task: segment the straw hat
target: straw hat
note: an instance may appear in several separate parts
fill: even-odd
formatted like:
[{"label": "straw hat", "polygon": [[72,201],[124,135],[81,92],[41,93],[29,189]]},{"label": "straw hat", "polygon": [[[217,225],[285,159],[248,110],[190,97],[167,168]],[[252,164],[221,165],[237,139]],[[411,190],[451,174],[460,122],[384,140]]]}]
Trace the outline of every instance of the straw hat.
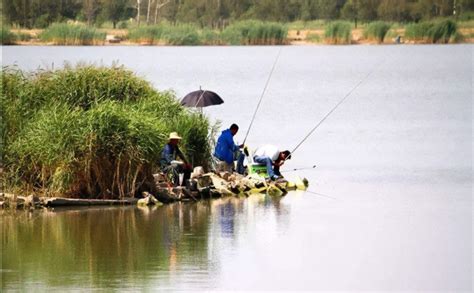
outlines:
[{"label": "straw hat", "polygon": [[183,138],[179,136],[177,132],[172,132],[169,134],[169,138],[170,140],[173,139],[177,139],[179,140]]}]

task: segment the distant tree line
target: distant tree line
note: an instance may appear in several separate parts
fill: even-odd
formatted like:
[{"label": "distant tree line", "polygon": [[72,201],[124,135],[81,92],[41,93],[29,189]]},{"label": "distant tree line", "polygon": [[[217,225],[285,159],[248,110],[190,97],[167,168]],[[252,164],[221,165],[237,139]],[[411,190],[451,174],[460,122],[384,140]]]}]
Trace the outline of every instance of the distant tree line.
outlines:
[{"label": "distant tree line", "polygon": [[59,22],[69,20],[77,20],[85,22],[90,25],[100,25],[107,21],[112,23],[114,27],[121,21],[132,20],[138,24],[154,24],[165,19],[172,23],[180,22],[195,23],[203,27],[211,27],[218,28],[226,26],[230,21],[246,19],[255,19],[267,21],[289,22],[297,20],[308,21],[318,19],[332,20],[339,19],[345,19],[355,21],[372,21],[378,19],[389,21],[408,22],[439,17],[464,15],[474,10],[474,0],[3,0],[1,9],[4,23],[26,27],[45,27],[54,22]]}]

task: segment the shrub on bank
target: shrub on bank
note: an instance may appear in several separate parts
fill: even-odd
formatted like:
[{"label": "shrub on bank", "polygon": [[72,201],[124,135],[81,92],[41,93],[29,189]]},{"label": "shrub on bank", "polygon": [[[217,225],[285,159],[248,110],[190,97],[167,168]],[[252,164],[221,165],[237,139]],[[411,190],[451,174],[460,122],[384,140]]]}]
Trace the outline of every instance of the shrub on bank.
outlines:
[{"label": "shrub on bank", "polygon": [[462,37],[457,30],[457,26],[455,22],[451,20],[442,20],[444,21],[432,22],[423,22],[411,24],[407,25],[405,33],[405,37],[410,40],[423,42],[430,43],[443,43],[454,42]]},{"label": "shrub on bank", "polygon": [[94,28],[91,28],[84,25],[78,25],[63,23],[55,23],[50,26],[42,32],[39,36],[40,39],[45,42],[50,42],[56,45],[94,45],[103,44],[105,40],[106,33],[100,32]]},{"label": "shrub on bank", "polygon": [[369,23],[367,27],[364,30],[364,38],[371,40],[377,41],[379,43],[383,43],[385,38],[387,34],[390,29],[390,24],[381,21],[377,21],[375,22]]},{"label": "shrub on bank", "polygon": [[352,27],[350,22],[342,21],[337,21],[329,23],[326,27],[325,32],[325,41],[331,44],[350,44],[351,42]]},{"label": "shrub on bank", "polygon": [[209,134],[209,122],[203,115],[189,112],[179,105],[173,93],[155,91],[149,83],[137,77],[131,72],[121,67],[103,67],[81,66],[54,71],[38,71],[30,73],[4,68],[1,75],[3,91],[0,95],[2,106],[2,118],[1,122],[4,177],[4,186],[51,195],[61,194],[66,196],[100,198],[117,198],[125,196],[132,196],[142,189],[153,189],[151,173],[156,170],[158,161],[169,132],[176,131],[183,137],[181,148],[195,165],[205,165],[210,159]]}]

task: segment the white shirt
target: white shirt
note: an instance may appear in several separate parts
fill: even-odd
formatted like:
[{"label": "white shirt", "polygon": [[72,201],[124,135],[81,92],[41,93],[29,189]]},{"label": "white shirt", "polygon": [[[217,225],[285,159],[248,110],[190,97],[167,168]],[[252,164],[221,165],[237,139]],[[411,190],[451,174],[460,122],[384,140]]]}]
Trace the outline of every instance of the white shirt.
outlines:
[{"label": "white shirt", "polygon": [[272,159],[272,161],[276,161],[278,159],[280,152],[280,151],[276,146],[272,145],[264,145],[260,147],[254,152],[254,156],[266,156]]}]

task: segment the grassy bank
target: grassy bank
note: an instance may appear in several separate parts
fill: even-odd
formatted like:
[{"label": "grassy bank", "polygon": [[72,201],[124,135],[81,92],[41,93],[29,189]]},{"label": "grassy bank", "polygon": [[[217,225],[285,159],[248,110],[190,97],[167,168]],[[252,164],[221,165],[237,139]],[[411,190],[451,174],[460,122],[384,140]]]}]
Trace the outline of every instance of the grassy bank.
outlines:
[{"label": "grassy bank", "polygon": [[109,34],[110,44],[119,43],[123,45],[139,44],[144,45],[170,45],[174,46],[213,45],[267,45],[324,43],[329,44],[352,44],[397,43],[395,39],[412,43],[447,43],[474,42],[474,20],[455,21],[450,18],[445,18],[435,21],[407,24],[376,21],[367,23],[359,23],[356,28],[353,22],[341,21],[334,22],[319,20],[305,22],[299,21],[288,24],[250,20],[232,23],[221,30],[203,27],[193,24],[173,24],[165,22],[155,25],[134,26],[127,29],[97,29],[83,25],[61,24],[55,24],[45,30],[28,30],[16,28],[12,30],[4,27],[2,31],[2,39],[5,44],[29,44],[42,45],[46,44],[61,45],[96,45],[109,44],[105,37]]},{"label": "grassy bank", "polygon": [[149,26],[131,29],[127,37],[130,42],[144,44],[154,45],[158,44],[171,45],[273,45],[285,43],[288,30],[285,25],[276,23],[249,20],[231,24],[222,31],[207,29],[201,29],[195,26],[187,24],[175,25],[166,24],[166,23],[154,26]]},{"label": "grassy bank", "polygon": [[106,33],[98,31],[97,29],[85,26],[86,25],[78,25],[62,23],[53,24],[41,33],[39,37],[41,41],[58,45],[102,45],[105,41]]},{"label": "grassy bank", "polygon": [[1,126],[4,176],[2,184],[9,190],[49,195],[59,195],[75,197],[114,198],[133,195],[143,189],[153,190],[151,174],[156,170],[162,148],[167,141],[168,132],[176,131],[183,136],[182,149],[195,164],[205,164],[209,158],[209,124],[207,119],[201,115],[191,113],[180,106],[171,92],[158,92],[148,83],[122,67],[109,67],[78,66],[55,71],[40,70],[29,73],[7,68],[2,69],[2,115]]}]

